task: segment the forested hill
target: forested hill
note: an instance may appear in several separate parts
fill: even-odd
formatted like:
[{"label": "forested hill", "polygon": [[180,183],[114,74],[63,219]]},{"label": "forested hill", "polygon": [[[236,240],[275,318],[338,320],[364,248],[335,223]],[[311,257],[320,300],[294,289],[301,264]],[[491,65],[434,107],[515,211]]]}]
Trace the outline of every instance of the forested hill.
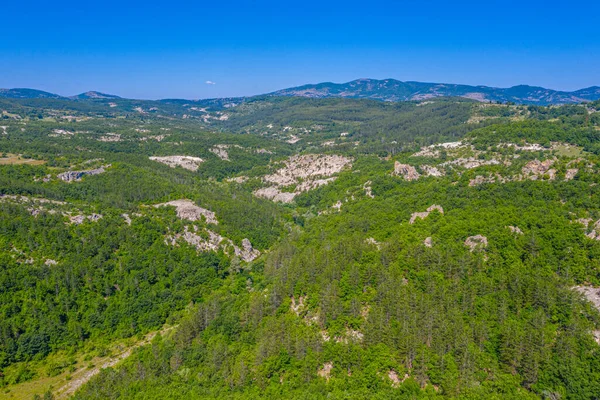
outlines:
[{"label": "forested hill", "polygon": [[597,399],[600,392],[600,150],[600,102],[565,106],[501,105],[451,98],[395,103],[358,99],[265,96],[244,101],[187,102],[172,100],[148,103],[112,98],[77,101],[61,99],[2,99],[0,126],[0,399],[70,398],[81,399],[368,399]]},{"label": "forested hill", "polygon": [[[430,83],[407,81],[402,81],[391,79],[378,80],[374,79],[360,79],[345,83],[333,83],[329,82],[303,85],[298,87],[282,89],[266,95],[271,96],[322,98],[349,98],[356,99],[360,98],[392,102],[409,101],[419,101],[442,97],[461,97],[482,102],[545,105],[572,104],[593,101],[600,99],[600,87],[595,86],[574,91],[561,91],[526,85],[520,85],[507,88],[440,83]],[[79,100],[120,99],[118,96],[92,91],[73,96],[67,97],[32,89],[0,89],[0,98],[23,98],[36,99],[45,98]],[[237,98],[204,100],[200,102],[217,103],[240,102],[264,96],[259,95]],[[170,100],[182,103],[193,103],[194,100],[181,100]]]},{"label": "forested hill", "polygon": [[571,92],[555,90],[525,85],[521,85],[508,88],[497,88],[493,87],[438,83],[428,83],[408,81],[404,82],[393,79],[376,80],[372,79],[359,79],[345,83],[328,83],[310,84],[277,91],[271,94],[278,96],[297,96],[317,98],[337,97],[348,98],[366,98],[387,101],[398,101],[421,100],[439,97],[463,97],[486,102],[510,102],[518,104],[534,104],[541,105],[579,103],[586,101],[592,101],[600,99],[600,87],[591,87]]}]

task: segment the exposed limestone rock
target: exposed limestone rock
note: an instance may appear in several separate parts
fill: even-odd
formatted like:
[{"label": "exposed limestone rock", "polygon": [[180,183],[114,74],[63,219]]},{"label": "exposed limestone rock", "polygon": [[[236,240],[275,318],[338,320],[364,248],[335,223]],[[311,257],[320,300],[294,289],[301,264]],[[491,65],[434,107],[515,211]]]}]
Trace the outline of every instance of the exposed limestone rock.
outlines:
[{"label": "exposed limestone rock", "polygon": [[[598,240],[600,240],[600,220],[599,220],[594,223],[593,228],[591,231],[592,232],[587,233],[586,236],[591,239]],[[586,224],[586,228],[588,225],[590,224]]]},{"label": "exposed limestone rock", "polygon": [[47,260],[43,263],[47,266],[57,265],[58,263],[58,262],[52,259],[45,259]]},{"label": "exposed limestone rock", "polygon": [[372,183],[371,181],[367,181],[363,186],[363,188],[365,191],[365,195],[370,198],[375,198],[375,197],[372,193],[372,187],[370,186]]},{"label": "exposed limestone rock", "polygon": [[600,312],[600,288],[588,286],[577,286],[573,288],[575,290],[585,296],[588,301],[590,301]]},{"label": "exposed limestone rock", "polygon": [[102,215],[93,213],[94,214],[88,215],[90,216],[80,215],[70,216],[69,219],[71,223],[78,225],[84,222],[86,219],[92,222],[96,222],[102,218],[104,217]]},{"label": "exposed limestone rock", "polygon": [[433,243],[432,241],[432,237],[427,237],[423,242],[424,245],[429,248],[432,248]]},{"label": "exposed limestone rock", "polygon": [[257,190],[253,193],[255,196],[265,198],[277,202],[287,203],[291,203],[296,195],[296,193],[282,192],[276,187],[268,187],[262,188]]},{"label": "exposed limestone rock", "polygon": [[336,177],[331,177],[325,179],[307,180],[300,183],[296,188],[295,193],[298,194],[302,192],[309,191],[328,184],[336,179]]},{"label": "exposed limestone rock", "polygon": [[406,373],[402,379],[400,379],[396,371],[392,369],[393,370],[388,371],[388,378],[390,379],[392,383],[392,387],[397,388],[401,385],[400,384],[410,377],[407,373]]},{"label": "exposed limestone rock", "polygon": [[190,221],[194,221],[201,220],[202,216],[205,218],[207,223],[218,224],[215,213],[211,211],[198,206],[194,202],[190,200],[184,199],[179,199],[181,200],[176,200],[165,203],[154,205],[155,208],[166,206],[172,206],[176,208],[177,216],[182,219],[186,219]]},{"label": "exposed limestone rock", "polygon": [[210,149],[209,151],[210,151],[216,155],[222,160],[226,161],[230,161],[227,149],[234,147],[241,148],[241,146],[235,145],[218,144]]},{"label": "exposed limestone rock", "polygon": [[511,230],[512,233],[517,233],[515,234],[523,235],[523,233],[521,229],[519,227],[515,226],[507,226],[507,228]]},{"label": "exposed limestone rock", "polygon": [[252,261],[260,255],[259,251],[252,248],[251,242],[247,239],[242,240],[242,249],[232,243],[232,241],[208,229],[203,229],[204,234],[201,236],[197,226],[193,226],[193,231],[186,225],[182,234],[178,234],[170,235],[165,238],[165,243],[169,245],[177,246],[177,241],[181,239],[193,246],[199,251],[203,252],[210,251],[217,251],[221,249],[227,254],[231,256],[231,251],[233,248],[233,254],[238,257],[247,262]]},{"label": "exposed limestone rock", "polygon": [[338,200],[333,206],[332,204],[332,208],[337,209],[335,210],[340,211],[342,206],[342,202]]},{"label": "exposed limestone rock", "polygon": [[518,145],[513,143],[502,143],[497,146],[497,147],[502,148],[514,148],[515,150],[524,151],[542,151],[551,150],[545,148],[541,145],[537,143],[531,144],[527,143],[521,146]]},{"label": "exposed limestone rock", "polygon": [[287,186],[298,183],[299,179],[304,179],[322,176],[330,176],[339,172],[348,165],[350,165],[352,160],[349,158],[337,155],[327,155],[310,154],[306,155],[299,155],[293,156],[285,161],[285,166],[274,173],[263,178],[267,182],[273,183],[279,186]]},{"label": "exposed limestone rock", "polygon": [[104,173],[111,165],[109,164],[95,169],[79,171],[68,171],[58,174],[57,177],[65,182],[80,181],[83,176],[90,175],[96,175]]},{"label": "exposed limestone rock", "polygon": [[418,152],[411,155],[411,157],[425,157],[436,158],[440,157],[440,151],[438,150],[434,150],[433,148],[429,147],[424,147]]},{"label": "exposed limestone rock", "polygon": [[527,163],[522,169],[522,173],[530,179],[535,180],[542,177],[547,174],[550,180],[554,180],[556,171],[550,168],[554,163],[554,160],[549,159],[542,162],[536,159]]},{"label": "exposed limestone rock", "polygon": [[[334,155],[324,155],[310,154],[293,156],[284,162],[285,166],[277,171],[273,174],[265,176],[263,180],[276,186],[273,186],[259,189],[254,192],[255,196],[269,199],[277,202],[290,203],[297,194],[314,189],[327,184],[336,179],[335,177],[322,178],[338,173],[345,167],[351,163],[351,159],[345,157]],[[297,185],[293,193],[287,192],[283,192],[280,188],[291,185]]]},{"label": "exposed limestone rock", "polygon": [[258,154],[273,154],[273,152],[269,150],[260,148],[258,149],[257,149],[254,151]]},{"label": "exposed limestone rock", "polygon": [[246,176],[238,176],[240,177],[229,178],[225,180],[228,182],[233,182],[241,184],[242,183],[246,182],[249,178]]},{"label": "exposed limestone rock", "polygon": [[471,169],[487,165],[497,165],[501,164],[499,160],[493,159],[487,160],[483,160],[472,157],[466,158],[460,158],[440,164],[442,166],[458,166],[462,167],[466,169]]},{"label": "exposed limestone rock", "polygon": [[476,236],[471,236],[466,239],[464,243],[470,250],[472,252],[476,250],[480,250],[486,248],[488,244],[488,241],[486,237],[481,235],[474,235]]},{"label": "exposed limestone rock", "polygon": [[577,174],[579,170],[577,168],[573,168],[571,169],[567,169],[566,173],[565,174],[565,181],[568,181],[574,179],[574,178]]},{"label": "exposed limestone rock", "polygon": [[127,225],[131,225],[132,221],[130,217],[127,213],[125,213],[121,215],[124,219]]},{"label": "exposed limestone rock", "polygon": [[504,183],[511,180],[508,178],[502,177],[500,174],[496,173],[495,175],[491,175],[491,173],[488,177],[480,176],[482,175],[477,175],[474,179],[470,179],[469,184],[470,187],[476,186],[487,183]]},{"label": "exposed limestone rock", "polygon": [[321,377],[326,379],[328,382],[331,376],[331,372],[333,368],[333,363],[331,362],[326,362],[328,363],[324,363],[322,368],[318,370],[317,374]]},{"label": "exposed limestone rock", "polygon": [[422,165],[421,168],[425,175],[426,176],[440,177],[444,175],[445,174],[436,167],[431,166],[427,165]]},{"label": "exposed limestone rock", "polygon": [[291,299],[291,303],[290,307],[291,311],[295,313],[298,317],[305,309],[305,304],[306,296],[300,296],[296,302],[296,300],[294,296],[292,296]]},{"label": "exposed limestone rock", "polygon": [[335,342],[338,343],[348,344],[350,342],[358,343],[363,341],[364,335],[364,334],[359,331],[351,329],[347,327],[343,335],[335,337]]},{"label": "exposed limestone rock", "polygon": [[380,243],[373,238],[371,237],[365,239],[365,243],[368,244],[376,246],[377,249],[379,250],[381,247],[381,243]]},{"label": "exposed limestone rock", "polygon": [[401,164],[400,162],[396,161],[394,165],[394,171],[392,175],[401,176],[406,180],[410,181],[419,179],[420,175],[416,170],[415,167],[411,166],[407,164]]},{"label": "exposed limestone rock", "polygon": [[253,249],[251,242],[245,237],[242,241],[242,249],[234,245],[234,251],[236,256],[247,262],[254,261],[252,260],[256,259],[260,254],[259,250]]},{"label": "exposed limestone rock", "polygon": [[122,141],[121,136],[120,134],[112,133],[107,133],[99,138],[98,137],[98,141],[107,142],[118,142]]},{"label": "exposed limestone rock", "polygon": [[424,219],[433,211],[436,210],[443,215],[444,211],[442,207],[438,205],[433,205],[429,207],[428,207],[426,211],[424,212],[416,212],[411,215],[411,218],[409,222],[410,224],[414,224],[417,218]]},{"label": "exposed limestone rock", "polygon": [[74,132],[69,131],[61,129],[55,129],[53,130],[54,134],[49,134],[48,136],[52,137],[65,136],[73,136],[74,134]]},{"label": "exposed limestone rock", "polygon": [[185,169],[192,171],[197,171],[200,165],[204,160],[198,157],[186,156],[168,156],[160,157],[152,156],[148,159],[155,161],[165,164],[172,168],[179,166]]},{"label": "exposed limestone rock", "polygon": [[[573,288],[573,289],[583,295],[588,301],[592,303],[594,307],[600,311],[600,288],[597,288],[589,286],[577,286]],[[600,345],[600,331],[596,330],[591,332],[593,335],[596,342]]]}]

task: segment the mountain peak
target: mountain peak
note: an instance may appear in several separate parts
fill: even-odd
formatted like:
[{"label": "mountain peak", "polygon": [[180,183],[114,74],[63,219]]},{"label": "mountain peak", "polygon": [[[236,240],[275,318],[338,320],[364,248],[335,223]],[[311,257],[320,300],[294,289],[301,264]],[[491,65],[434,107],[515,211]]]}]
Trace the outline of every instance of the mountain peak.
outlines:
[{"label": "mountain peak", "polygon": [[96,91],[88,91],[78,95],[72,96],[70,97],[73,99],[120,99],[121,97],[115,95],[103,93]]}]

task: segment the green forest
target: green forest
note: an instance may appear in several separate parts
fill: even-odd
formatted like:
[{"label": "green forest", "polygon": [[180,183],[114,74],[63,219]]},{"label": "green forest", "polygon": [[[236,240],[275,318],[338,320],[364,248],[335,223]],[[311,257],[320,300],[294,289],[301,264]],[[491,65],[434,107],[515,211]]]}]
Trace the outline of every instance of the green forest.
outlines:
[{"label": "green forest", "polygon": [[29,399],[283,399],[599,399],[600,393],[600,102],[551,107],[484,103],[455,98],[395,103],[350,99],[318,99],[259,96],[255,98],[188,101],[0,99],[0,398]]}]

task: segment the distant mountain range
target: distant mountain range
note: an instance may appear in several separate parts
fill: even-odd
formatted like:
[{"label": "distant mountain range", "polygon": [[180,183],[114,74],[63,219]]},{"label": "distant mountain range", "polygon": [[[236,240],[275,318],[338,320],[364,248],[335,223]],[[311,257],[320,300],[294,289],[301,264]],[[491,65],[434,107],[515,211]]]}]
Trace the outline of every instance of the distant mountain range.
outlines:
[{"label": "distant mountain range", "polygon": [[523,104],[536,104],[540,105],[577,103],[596,100],[600,99],[600,87],[596,86],[569,92],[524,85],[515,86],[510,88],[498,88],[483,86],[413,82],[404,82],[392,79],[379,80],[369,79],[360,79],[341,84],[329,83],[310,84],[277,91],[270,94],[277,96],[296,96],[318,98],[336,97],[351,98],[365,98],[386,101],[397,101],[424,100],[439,97],[459,97],[468,98],[479,101],[506,102],[511,102]]},{"label": "distant mountain range", "polygon": [[[569,104],[600,100],[600,87],[595,86],[570,92],[553,90],[535,86],[521,85],[508,88],[451,84],[414,82],[408,81],[404,82],[393,79],[376,80],[372,79],[359,79],[345,83],[328,83],[311,84],[280,90],[266,95],[273,96],[294,96],[314,98],[327,98],[331,97],[348,98],[363,98],[384,101],[421,101],[438,97],[460,97],[485,102],[512,102],[520,104],[534,104],[538,105],[561,104]],[[119,96],[92,91],[68,97],[33,89],[0,89],[0,98],[41,98],[78,100],[99,99],[120,99]]]},{"label": "distant mountain range", "polygon": [[90,91],[77,95],[66,97],[56,94],[34,89],[23,88],[3,89],[0,88],[0,98],[24,98],[28,99],[37,98],[62,99],[84,100],[89,99],[120,99],[120,97],[115,95],[107,94],[95,91]]}]

